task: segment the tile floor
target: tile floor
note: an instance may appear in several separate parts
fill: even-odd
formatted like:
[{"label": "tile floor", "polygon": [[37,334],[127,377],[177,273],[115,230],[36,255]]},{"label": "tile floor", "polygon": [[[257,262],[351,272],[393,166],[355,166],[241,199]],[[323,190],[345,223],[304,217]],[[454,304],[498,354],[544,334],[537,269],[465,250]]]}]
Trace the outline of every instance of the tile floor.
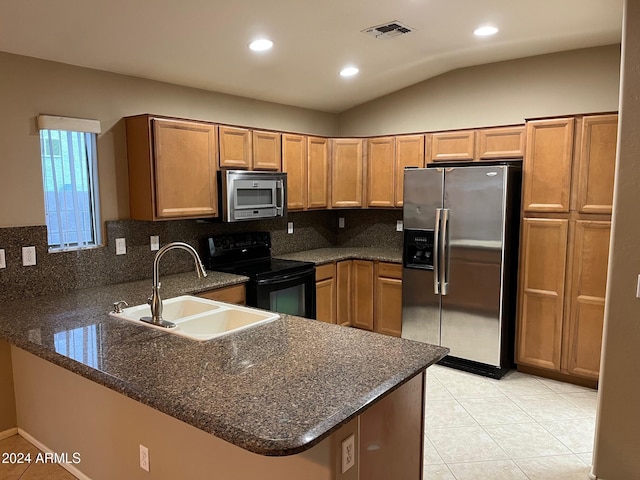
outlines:
[{"label": "tile floor", "polygon": [[27,454],[31,454],[32,463],[4,463],[0,462],[0,479],[5,480],[73,480],[77,478],[58,465],[49,463],[36,463],[35,459],[40,450],[18,435],[13,436],[0,441],[0,454],[7,452]]},{"label": "tile floor", "polygon": [[424,480],[457,480],[480,479],[505,480],[587,480],[590,469],[593,444],[597,391],[587,388],[512,371],[499,381],[437,365],[427,369],[427,396],[425,418]]},{"label": "tile floor", "polygon": [[[591,389],[524,374],[514,371],[498,381],[440,366],[434,365],[427,370],[427,398],[425,418],[424,480],[587,480],[590,469],[596,410],[596,391]],[[0,480],[75,480],[73,476],[59,466],[50,464],[12,465],[0,463]],[[0,441],[0,452],[30,452],[34,458],[39,450],[23,438],[16,435]]]}]

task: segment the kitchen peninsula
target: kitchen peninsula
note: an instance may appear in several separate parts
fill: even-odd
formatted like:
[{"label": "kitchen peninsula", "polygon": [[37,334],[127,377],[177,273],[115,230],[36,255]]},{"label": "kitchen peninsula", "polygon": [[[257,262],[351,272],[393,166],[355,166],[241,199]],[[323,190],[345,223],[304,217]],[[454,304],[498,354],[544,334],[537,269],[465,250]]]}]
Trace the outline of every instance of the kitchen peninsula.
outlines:
[{"label": "kitchen peninsula", "polygon": [[[95,480],[113,478],[204,478],[244,479],[248,478],[363,479],[389,478],[389,471],[397,472],[395,478],[419,479],[422,466],[422,423],[424,404],[424,370],[447,354],[447,349],[286,315],[273,322],[207,342],[197,342],[108,316],[114,301],[125,300],[131,305],[144,303],[150,290],[149,280],[98,287],[6,303],[0,315],[0,338],[11,343],[19,429],[55,452],[79,452],[82,460],[73,472]],[[163,298],[200,292],[244,282],[246,278],[213,272],[201,281],[191,273],[163,277]],[[356,466],[343,473],[340,455],[342,443],[354,433]],[[149,448],[150,474],[139,468],[139,444]]]}]

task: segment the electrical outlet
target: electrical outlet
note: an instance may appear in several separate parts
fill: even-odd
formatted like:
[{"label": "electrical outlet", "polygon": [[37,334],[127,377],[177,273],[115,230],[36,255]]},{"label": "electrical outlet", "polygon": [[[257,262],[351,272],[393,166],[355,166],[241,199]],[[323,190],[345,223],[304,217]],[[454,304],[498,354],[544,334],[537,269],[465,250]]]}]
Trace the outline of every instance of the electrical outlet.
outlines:
[{"label": "electrical outlet", "polygon": [[345,228],[345,221],[344,217],[339,217],[339,228]]},{"label": "electrical outlet", "polygon": [[348,437],[342,441],[342,445],[341,464],[342,465],[341,472],[342,474],[346,473],[349,469],[355,465],[355,438],[353,434]]},{"label": "electrical outlet", "polygon": [[293,222],[288,222],[288,234],[292,234],[294,231],[294,226]]},{"label": "electrical outlet", "polygon": [[147,447],[141,444],[139,445],[140,455],[140,468],[148,472],[150,471],[149,451]]},{"label": "electrical outlet", "polygon": [[151,236],[150,239],[150,247],[151,251],[155,251],[159,250],[159,236]]},{"label": "electrical outlet", "polygon": [[638,279],[637,288],[636,297],[639,298],[640,298],[640,275],[638,275]]},{"label": "electrical outlet", "polygon": [[401,220],[397,220],[396,229],[396,231],[401,232],[403,231],[403,221]]},{"label": "electrical outlet", "polygon": [[125,238],[116,238],[115,243],[116,241],[116,255],[122,255],[126,254],[126,242]]},{"label": "electrical outlet", "polygon": [[4,249],[0,249],[0,269],[2,269],[6,268],[5,250]]},{"label": "electrical outlet", "polygon": [[23,266],[32,266],[36,265],[36,251],[35,246],[31,246],[27,247],[22,247],[22,258]]}]

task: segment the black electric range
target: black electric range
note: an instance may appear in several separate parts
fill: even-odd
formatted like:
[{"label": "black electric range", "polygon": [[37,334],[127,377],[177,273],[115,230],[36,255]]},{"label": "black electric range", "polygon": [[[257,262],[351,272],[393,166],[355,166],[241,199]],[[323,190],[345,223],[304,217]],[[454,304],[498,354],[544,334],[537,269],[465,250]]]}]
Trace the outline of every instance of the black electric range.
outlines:
[{"label": "black electric range", "polygon": [[246,286],[247,305],[274,311],[315,319],[315,265],[310,262],[271,258],[271,238],[269,232],[247,232],[213,236],[201,240],[200,245],[203,261],[207,269],[246,276],[250,279]]}]

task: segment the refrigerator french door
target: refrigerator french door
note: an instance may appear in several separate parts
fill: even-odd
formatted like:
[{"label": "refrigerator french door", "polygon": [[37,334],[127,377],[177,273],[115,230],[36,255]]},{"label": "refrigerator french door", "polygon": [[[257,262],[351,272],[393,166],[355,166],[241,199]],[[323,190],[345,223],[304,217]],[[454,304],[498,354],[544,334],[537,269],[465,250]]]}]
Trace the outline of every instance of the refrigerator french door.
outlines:
[{"label": "refrigerator french door", "polygon": [[402,337],[448,347],[451,352],[441,363],[493,377],[499,378],[512,366],[514,341],[516,274],[518,243],[520,184],[521,173],[519,165],[454,166],[405,170],[404,189],[403,310]]}]

